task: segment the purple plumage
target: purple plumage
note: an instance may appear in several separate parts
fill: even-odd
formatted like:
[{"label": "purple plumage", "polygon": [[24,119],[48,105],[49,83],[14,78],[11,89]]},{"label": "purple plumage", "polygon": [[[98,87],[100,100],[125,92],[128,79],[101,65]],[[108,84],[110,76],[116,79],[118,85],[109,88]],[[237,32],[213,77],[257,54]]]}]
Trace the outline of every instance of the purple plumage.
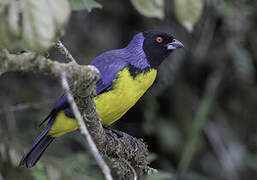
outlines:
[{"label": "purple plumage", "polygon": [[46,126],[46,127],[36,140],[34,142],[28,151],[23,157],[20,163],[20,167],[22,165],[26,165],[26,167],[30,168],[34,166],[48,146],[54,139],[53,137],[47,135],[47,134],[52,126],[54,121],[54,118],[51,118],[51,119]]},{"label": "purple plumage", "polygon": [[[170,35],[166,33],[154,30],[150,30],[145,32],[136,34],[127,46],[123,49],[113,50],[103,53],[94,59],[90,64],[94,66],[100,71],[100,78],[96,84],[96,91],[97,95],[111,91],[113,87],[113,80],[118,79],[118,74],[123,68],[128,68],[129,72],[132,77],[136,77],[138,74],[147,72],[151,68],[157,69],[158,67],[169,54],[175,49],[183,47],[183,44],[175,39]],[[66,97],[63,94],[58,100],[49,114],[43,121],[42,124],[48,120],[46,127],[30,148],[21,161],[19,165],[25,165],[30,168],[34,166],[50,143],[54,140],[54,137],[47,135],[49,131],[54,123],[56,115],[63,110],[66,116],[74,118],[73,111],[69,108],[69,104]],[[159,37],[163,41],[156,41]]]},{"label": "purple plumage", "polygon": [[[96,84],[96,91],[97,95],[108,91],[112,89],[113,86],[112,81],[117,78],[117,73],[129,65],[133,65],[137,68],[143,69],[150,66],[147,61],[144,53],[142,47],[144,39],[143,35],[144,34],[140,33],[134,36],[134,37],[126,47],[122,49],[108,51],[99,55],[89,64],[95,66],[100,72],[100,78]],[[55,138],[47,135],[47,134],[51,128],[54,122],[56,116],[59,112],[64,110],[65,114],[69,117],[74,118],[73,112],[69,107],[68,101],[64,93],[58,100],[55,104],[52,110],[49,114],[43,121],[40,125],[49,120],[49,121],[45,128],[38,138],[34,142],[28,151],[21,160],[20,165],[25,165],[29,168],[33,167],[39,159],[43,153],[49,145]]]},{"label": "purple plumage", "polygon": [[128,67],[128,65],[131,65],[139,69],[143,69],[150,68],[150,66],[147,60],[146,61],[146,56],[142,48],[144,38],[142,33],[138,33],[138,34],[134,36],[134,37],[126,47],[122,49],[113,50],[103,53],[97,57],[92,61],[90,65],[92,65],[96,67],[100,72],[100,78],[97,83],[96,86],[96,91],[97,95],[110,90],[113,86],[112,81],[117,78],[117,73],[123,69],[124,67]]}]

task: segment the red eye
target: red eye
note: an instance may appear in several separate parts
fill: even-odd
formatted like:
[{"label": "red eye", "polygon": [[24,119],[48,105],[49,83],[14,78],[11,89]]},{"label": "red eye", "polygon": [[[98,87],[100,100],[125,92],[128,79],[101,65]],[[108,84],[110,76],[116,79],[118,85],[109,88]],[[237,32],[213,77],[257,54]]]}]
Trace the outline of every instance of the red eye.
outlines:
[{"label": "red eye", "polygon": [[158,43],[162,43],[163,42],[163,38],[159,36],[156,38],[156,42]]}]

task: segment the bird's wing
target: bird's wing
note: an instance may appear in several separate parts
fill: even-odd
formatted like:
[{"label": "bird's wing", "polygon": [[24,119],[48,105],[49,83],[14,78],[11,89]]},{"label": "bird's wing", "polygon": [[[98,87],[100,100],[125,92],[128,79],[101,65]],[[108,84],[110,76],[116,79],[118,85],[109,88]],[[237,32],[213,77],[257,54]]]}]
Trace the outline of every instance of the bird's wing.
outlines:
[{"label": "bird's wing", "polygon": [[112,50],[114,51],[109,51],[105,53],[102,54],[94,59],[91,63],[91,65],[95,66],[100,72],[100,79],[97,81],[96,86],[96,91],[97,95],[98,95],[105,92],[109,90],[113,87],[112,81],[117,78],[117,73],[121,70],[128,64],[124,56],[120,52],[120,50]]},{"label": "bird's wing", "polygon": [[[109,90],[113,87],[113,85],[112,81],[117,78],[117,73],[121,70],[127,65],[126,56],[120,56],[124,54],[120,54],[120,50],[112,50],[114,51],[109,51],[100,55],[93,60],[90,65],[92,65],[96,67],[100,72],[100,79],[97,81],[96,86],[96,94],[98,95],[103,93]],[[69,117],[75,118],[74,117],[72,110],[69,108],[69,104],[67,99],[65,95],[63,94],[62,94],[55,104],[52,110],[49,114],[40,124],[41,125],[45,122],[51,117],[55,116],[59,111],[65,110],[65,114]],[[70,87],[71,89],[72,91],[72,87]]]}]

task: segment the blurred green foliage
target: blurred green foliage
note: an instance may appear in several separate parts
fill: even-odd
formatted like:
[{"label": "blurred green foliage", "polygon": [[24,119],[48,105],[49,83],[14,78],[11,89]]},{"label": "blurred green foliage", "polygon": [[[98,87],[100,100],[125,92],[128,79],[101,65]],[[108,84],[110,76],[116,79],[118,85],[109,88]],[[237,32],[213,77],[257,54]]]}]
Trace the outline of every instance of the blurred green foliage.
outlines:
[{"label": "blurred green foliage", "polygon": [[204,0],[174,0],[174,2],[175,12],[178,19],[185,28],[190,32],[192,31],[195,24],[199,19],[201,17],[204,5]]},{"label": "blurred green foliage", "polygon": [[[150,1],[140,0],[123,1],[111,0],[106,1],[80,0],[61,1],[62,3],[69,2],[72,10],[88,10],[86,11],[73,11],[70,16],[69,9],[59,9],[54,13],[50,13],[51,8],[39,16],[34,16],[35,9],[29,9],[23,21],[28,21],[29,26],[25,23],[19,24],[20,14],[13,10],[17,6],[12,1],[0,1],[0,45],[14,51],[26,47],[41,52],[49,51],[46,55],[63,62],[64,58],[53,48],[48,50],[55,41],[62,35],[56,31],[63,31],[66,23],[66,33],[62,40],[80,64],[87,64],[101,52],[125,46],[135,33],[149,29],[158,29],[170,32],[185,45],[184,50],[177,51],[163,63],[160,69],[157,80],[152,88],[146,94],[114,127],[133,135],[144,139],[148,144],[150,152],[149,160],[153,168],[157,169],[144,178],[148,180],[163,180],[178,179],[193,180],[206,179],[210,180],[241,179],[255,179],[257,175],[257,113],[256,109],[257,105],[256,81],[257,55],[256,51],[257,39],[256,33],[257,27],[257,2],[249,0],[225,1],[214,0],[202,1],[183,0],[173,1],[154,0]],[[19,160],[41,130],[38,125],[51,108],[61,91],[60,85],[55,81],[39,76],[35,76],[25,73],[8,73],[0,77],[0,175],[0,180],[27,179],[45,180],[85,179],[102,180],[103,176],[79,134],[75,132],[58,139],[46,152],[37,166],[31,170],[18,166]],[[49,22],[56,21],[50,26],[44,26],[45,31],[41,31],[42,24],[36,25],[32,20],[42,16],[50,18]],[[23,38],[33,38],[27,42],[41,43],[38,45],[27,45]],[[40,37],[49,36],[46,47]],[[33,1],[33,3],[43,3],[45,8],[48,1]],[[52,29],[54,33],[47,34]]]},{"label": "blurred green foliage", "polygon": [[161,19],[165,18],[164,17],[164,0],[131,0],[131,2],[138,11],[143,15],[147,17],[155,17]]},{"label": "blurred green foliage", "polygon": [[88,10],[86,11],[91,12],[92,9],[97,8],[102,8],[102,5],[97,2],[93,0],[69,0],[72,10]]}]

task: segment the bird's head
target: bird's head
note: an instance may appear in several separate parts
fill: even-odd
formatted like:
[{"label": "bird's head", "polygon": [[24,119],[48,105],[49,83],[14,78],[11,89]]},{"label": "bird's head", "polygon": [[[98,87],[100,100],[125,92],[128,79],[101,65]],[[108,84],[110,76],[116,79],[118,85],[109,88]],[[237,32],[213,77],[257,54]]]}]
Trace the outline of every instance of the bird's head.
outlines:
[{"label": "bird's head", "polygon": [[129,57],[131,58],[128,58],[130,63],[131,64],[136,67],[142,69],[151,67],[152,68],[158,68],[158,67],[169,54],[176,49],[184,47],[182,43],[175,39],[174,38],[174,37],[167,33],[155,30],[150,30],[136,34],[125,49],[129,52]]},{"label": "bird's head", "polygon": [[171,35],[167,33],[155,30],[150,30],[142,33],[144,38],[144,39],[142,47],[148,61],[151,67],[156,68],[158,67],[169,54],[175,50],[175,49],[184,47],[184,46],[181,42],[177,40]]}]

